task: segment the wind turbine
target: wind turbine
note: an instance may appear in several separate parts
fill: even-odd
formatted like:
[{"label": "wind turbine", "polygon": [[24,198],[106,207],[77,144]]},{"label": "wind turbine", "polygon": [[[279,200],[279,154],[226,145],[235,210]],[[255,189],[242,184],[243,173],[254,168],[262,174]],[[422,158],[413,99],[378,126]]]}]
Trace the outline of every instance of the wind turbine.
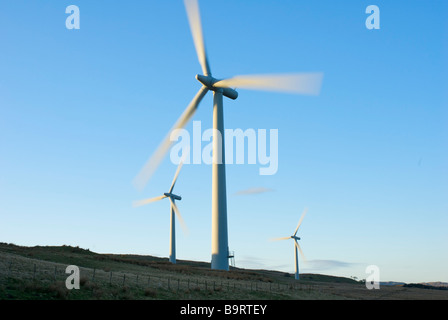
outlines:
[{"label": "wind turbine", "polygon": [[181,225],[185,232],[187,229],[185,223],[175,202],[175,200],[182,200],[181,196],[174,194],[173,190],[183,163],[183,160],[179,164],[173,180],[171,185],[169,191],[160,196],[148,199],[137,201],[133,203],[134,207],[142,206],[154,202],[159,201],[167,197],[170,201],[170,250],[169,261],[175,264],[176,262],[176,256],[175,233],[175,214],[176,214],[181,224]]},{"label": "wind turbine", "polygon": [[306,261],[306,259],[300,246],[297,241],[301,239],[300,238],[296,236],[299,228],[306,213],[307,213],[308,209],[305,209],[302,214],[301,218],[300,218],[297,226],[293,235],[288,237],[284,237],[272,239],[272,241],[276,241],[293,239],[294,241],[295,264],[295,279],[299,281],[299,268],[298,255],[298,251],[299,251],[302,258],[302,259]]},{"label": "wind turbine", "polygon": [[190,27],[197,55],[203,74],[196,75],[196,79],[203,85],[151,157],[143,167],[134,180],[134,186],[142,190],[168,151],[172,143],[170,135],[173,130],[185,127],[197,110],[199,104],[208,91],[213,91],[213,135],[212,180],[212,251],[211,268],[219,270],[229,270],[229,264],[227,217],[226,182],[225,164],[223,104],[223,96],[235,100],[238,96],[238,92],[232,89],[236,87],[257,90],[264,90],[316,95],[320,92],[323,73],[307,73],[239,76],[227,79],[219,79],[212,77],[211,71],[205,48],[198,2],[197,0],[184,0]]}]

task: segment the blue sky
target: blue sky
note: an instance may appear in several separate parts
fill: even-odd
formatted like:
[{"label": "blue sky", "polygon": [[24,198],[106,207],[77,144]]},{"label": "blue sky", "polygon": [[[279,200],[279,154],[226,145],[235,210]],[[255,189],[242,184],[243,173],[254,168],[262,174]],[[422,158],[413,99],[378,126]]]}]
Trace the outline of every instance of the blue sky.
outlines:
[{"label": "blue sky", "polygon": [[[448,200],[448,115],[447,111],[448,5],[447,1],[354,1],[229,1],[200,1],[205,41],[213,75],[221,78],[242,74],[323,71],[325,80],[319,97],[241,90],[237,101],[225,100],[225,128],[279,129],[279,170],[274,176],[259,176],[259,164],[227,166],[229,243],[238,267],[274,269],[293,273],[293,243],[268,241],[272,238],[291,235],[304,208],[310,208],[298,234],[309,264],[300,262],[301,271],[365,278],[367,265],[378,265],[382,281],[448,281]],[[182,1],[32,1],[9,0],[0,2],[0,147],[0,241],[22,245],[77,245],[98,252],[147,254],[168,257],[169,203],[164,201],[140,208],[132,208],[133,201],[167,192],[176,168],[167,157],[142,193],[134,189],[131,182],[200,87],[194,77],[200,70]],[[177,230],[177,259],[211,261],[211,166],[185,164],[175,189],[184,199],[177,204],[189,228],[188,236]],[[204,129],[212,126],[212,98],[209,92],[194,118]],[[78,31],[65,29],[66,7],[71,4],[79,5],[82,26]],[[381,9],[381,30],[367,30],[365,8],[374,3]],[[268,191],[244,196],[236,193],[253,188],[263,188]]]}]

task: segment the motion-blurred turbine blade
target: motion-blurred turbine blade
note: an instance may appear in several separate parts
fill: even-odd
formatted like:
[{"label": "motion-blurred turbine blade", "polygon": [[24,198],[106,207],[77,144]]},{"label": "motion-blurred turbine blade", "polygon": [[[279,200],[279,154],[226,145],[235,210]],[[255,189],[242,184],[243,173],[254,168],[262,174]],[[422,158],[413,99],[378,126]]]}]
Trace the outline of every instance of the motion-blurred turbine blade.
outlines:
[{"label": "motion-blurred turbine blade", "polygon": [[176,182],[181,168],[183,164],[183,161],[180,161],[180,162],[174,177],[170,188],[169,191],[169,193],[172,193],[174,187]]},{"label": "motion-blurred turbine blade", "polygon": [[182,228],[187,235],[188,233],[188,229],[183,219],[177,206],[174,201],[173,201],[170,196],[169,200],[170,199],[171,204],[174,209],[175,213],[179,220]]},{"label": "motion-blurred turbine blade", "polygon": [[198,58],[203,72],[205,76],[211,75],[211,73],[206,53],[203,35],[200,14],[198,0],[184,0],[185,5],[192,34]]},{"label": "motion-blurred turbine blade", "polygon": [[301,218],[300,218],[297,226],[294,233],[294,237],[296,235],[299,228],[301,224],[304,217],[308,210],[308,208],[305,208],[305,209],[302,214]]},{"label": "motion-blurred turbine blade", "polygon": [[269,239],[272,241],[277,241],[291,239],[291,237],[280,237],[282,238],[277,238]]},{"label": "motion-blurred turbine blade", "polygon": [[301,256],[303,261],[305,262],[307,261],[305,256],[304,255],[302,250],[300,246],[297,241],[295,241],[295,245],[297,248]]},{"label": "motion-blurred turbine blade", "polygon": [[208,91],[207,87],[203,86],[196,95],[187,107],[176,123],[169,132],[165,138],[151,157],[146,163],[138,174],[134,179],[133,184],[138,190],[142,190],[145,186],[161,162],[168,151],[172,143],[170,136],[172,131],[185,127],[188,122],[192,117],[196,111],[199,104],[202,99]]},{"label": "motion-blurred turbine blade", "polygon": [[167,197],[165,195],[161,195],[163,196],[160,196],[148,199],[137,201],[133,202],[133,207],[137,207],[141,206],[154,202],[161,200]]},{"label": "motion-blurred turbine blade", "polygon": [[274,91],[313,95],[319,95],[323,77],[323,73],[296,73],[294,74],[285,74],[263,75],[250,75],[238,76],[231,78],[218,81],[213,85],[216,87],[222,87],[237,88],[259,90]]}]

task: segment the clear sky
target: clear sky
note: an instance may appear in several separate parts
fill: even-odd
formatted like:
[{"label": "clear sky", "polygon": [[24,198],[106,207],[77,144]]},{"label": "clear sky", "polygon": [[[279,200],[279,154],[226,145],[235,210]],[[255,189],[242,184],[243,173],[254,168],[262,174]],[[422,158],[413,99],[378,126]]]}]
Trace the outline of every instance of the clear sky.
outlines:
[{"label": "clear sky", "polygon": [[[378,265],[382,281],[448,281],[448,80],[448,1],[305,1],[232,0],[226,1],[200,1],[205,40],[213,75],[221,78],[242,74],[323,71],[323,87],[319,97],[243,90],[236,101],[224,100],[225,128],[279,129],[278,173],[271,176],[259,176],[260,163],[227,166],[229,245],[238,267],[274,269],[294,273],[293,242],[269,242],[270,238],[292,235],[304,207],[310,208],[298,233],[308,263],[300,262],[301,271],[365,278],[367,265]],[[194,77],[200,70],[182,1],[107,1],[5,0],[0,2],[0,241],[24,246],[69,244],[102,253],[148,254],[167,258],[169,250],[169,204],[166,200],[139,208],[132,208],[132,201],[167,193],[176,168],[167,157],[142,193],[132,186],[133,179],[201,86]],[[177,259],[211,260],[211,165],[184,165],[174,190],[184,198],[177,204],[189,228],[188,236],[177,227]],[[212,127],[212,97],[209,92],[194,118],[204,129]],[[67,30],[65,8],[72,3],[80,7],[80,30]],[[366,29],[366,6],[373,4],[380,8],[380,30]],[[265,192],[248,195],[250,188]]]}]

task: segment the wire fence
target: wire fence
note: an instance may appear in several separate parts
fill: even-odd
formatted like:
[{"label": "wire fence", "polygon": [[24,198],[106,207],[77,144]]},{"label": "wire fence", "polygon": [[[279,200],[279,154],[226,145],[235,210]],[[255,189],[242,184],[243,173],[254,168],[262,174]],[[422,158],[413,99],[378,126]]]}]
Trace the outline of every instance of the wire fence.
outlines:
[{"label": "wire fence", "polygon": [[[241,291],[282,293],[286,290],[303,290],[310,291],[314,290],[313,284],[306,284],[295,281],[291,281],[287,283],[259,281],[240,279],[220,279],[203,276],[190,276],[185,275],[178,277],[163,275],[155,275],[148,273],[139,273],[115,271],[107,271],[100,269],[79,267],[79,280],[81,286],[88,282],[103,285],[138,288],[163,289],[174,291],[189,290],[228,291]],[[18,279],[22,281],[54,282],[61,281],[65,282],[72,272],[65,273],[68,265],[37,262],[25,264],[22,262],[16,263],[3,261],[0,265],[0,281],[4,282],[10,279]]]}]

